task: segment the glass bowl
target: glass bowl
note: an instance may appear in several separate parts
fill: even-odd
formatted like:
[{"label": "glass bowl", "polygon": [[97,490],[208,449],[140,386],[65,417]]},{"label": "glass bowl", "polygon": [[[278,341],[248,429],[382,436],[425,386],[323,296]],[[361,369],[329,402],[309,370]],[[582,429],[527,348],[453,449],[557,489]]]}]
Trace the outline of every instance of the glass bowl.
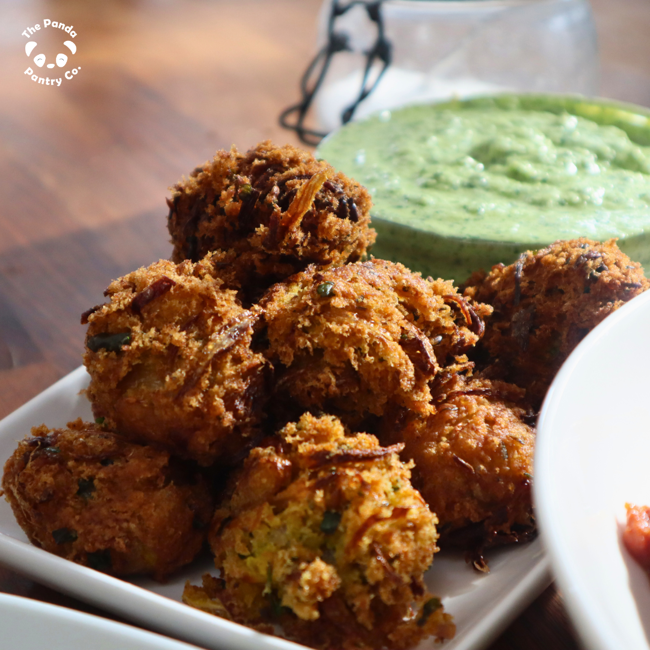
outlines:
[{"label": "glass bowl", "polygon": [[[390,48],[390,63],[382,75],[381,62],[375,60],[366,78],[366,87],[380,77],[372,92],[355,107],[353,118],[360,118],[382,108],[394,108],[408,103],[438,101],[498,92],[575,93],[595,95],[598,88],[598,54],[595,28],[589,0],[384,0],[380,7],[382,27]],[[333,0],[326,0],[321,11],[319,30],[319,48],[323,47],[334,32],[347,47],[332,56],[326,75],[315,96],[315,116],[319,131],[328,132],[341,125],[341,116],[354,105],[363,85],[367,55],[375,45],[379,26],[364,3],[357,3],[340,15],[332,16]]]}]

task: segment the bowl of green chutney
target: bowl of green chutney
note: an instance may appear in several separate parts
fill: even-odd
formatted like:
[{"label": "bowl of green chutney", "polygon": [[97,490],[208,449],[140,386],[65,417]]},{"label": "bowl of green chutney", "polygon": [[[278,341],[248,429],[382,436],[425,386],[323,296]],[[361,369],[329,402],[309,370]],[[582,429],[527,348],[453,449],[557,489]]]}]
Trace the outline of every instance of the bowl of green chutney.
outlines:
[{"label": "bowl of green chutney", "polygon": [[363,120],[349,123],[326,138],[318,148],[317,155],[365,186],[373,197],[372,224],[379,236],[371,252],[377,257],[401,262],[413,270],[462,283],[473,272],[500,263],[511,264],[522,252],[541,248],[557,240],[584,237],[601,241],[616,237],[623,252],[650,269],[650,109],[603,100],[574,96],[532,95],[500,95],[381,111]]}]

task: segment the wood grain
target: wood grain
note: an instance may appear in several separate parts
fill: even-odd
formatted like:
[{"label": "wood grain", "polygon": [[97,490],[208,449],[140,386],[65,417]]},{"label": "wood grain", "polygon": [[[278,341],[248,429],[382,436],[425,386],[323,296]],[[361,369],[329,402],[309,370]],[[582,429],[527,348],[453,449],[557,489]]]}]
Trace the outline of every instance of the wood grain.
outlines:
[{"label": "wood grain", "polygon": [[[102,291],[113,278],[171,253],[165,226],[167,188],[220,148],[236,143],[242,150],[265,138],[297,144],[295,137],[277,126],[279,111],[298,99],[298,80],[315,48],[315,25],[321,0],[187,0],[176,2],[113,0],[86,3],[81,0],[22,1],[0,0],[0,87],[3,93],[0,102],[0,418],[6,415],[80,364],[84,329],[79,323],[80,312],[102,301]],[[650,2],[646,0],[592,0],[602,53],[602,95],[650,106]],[[22,31],[46,15],[76,27],[78,51],[73,57],[80,74],[60,87],[46,87],[33,82],[24,73],[27,66]],[[578,647],[559,593],[551,586],[490,646],[490,650],[541,649],[574,650]],[[0,590],[103,615],[99,611],[0,567]],[[43,44],[52,47],[53,35],[41,33]]]}]

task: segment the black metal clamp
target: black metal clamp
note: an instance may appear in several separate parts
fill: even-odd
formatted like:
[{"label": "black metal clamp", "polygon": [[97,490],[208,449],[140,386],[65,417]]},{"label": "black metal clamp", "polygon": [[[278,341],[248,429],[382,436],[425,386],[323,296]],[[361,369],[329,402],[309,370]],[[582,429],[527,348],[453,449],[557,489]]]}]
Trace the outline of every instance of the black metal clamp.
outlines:
[{"label": "black metal clamp", "polygon": [[[366,0],[352,0],[344,5],[339,0],[333,0],[328,22],[328,40],[310,63],[301,79],[300,86],[302,101],[284,110],[279,117],[279,122],[283,127],[296,132],[302,142],[315,146],[328,134],[305,127],[304,123],[315,96],[319,90],[328,71],[332,58],[337,52],[352,51],[347,34],[335,30],[336,20],[355,5],[364,6],[370,20],[376,24],[377,28],[376,40],[370,49],[364,53],[366,58],[364,73],[359,94],[353,103],[342,112],[341,119],[342,124],[350,122],[359,104],[373,92],[392,60],[392,46],[386,37],[382,12],[382,5],[385,0],[377,0],[370,2]],[[383,65],[373,81],[369,81],[372,68],[378,60]],[[295,119],[289,119],[295,115]]]}]

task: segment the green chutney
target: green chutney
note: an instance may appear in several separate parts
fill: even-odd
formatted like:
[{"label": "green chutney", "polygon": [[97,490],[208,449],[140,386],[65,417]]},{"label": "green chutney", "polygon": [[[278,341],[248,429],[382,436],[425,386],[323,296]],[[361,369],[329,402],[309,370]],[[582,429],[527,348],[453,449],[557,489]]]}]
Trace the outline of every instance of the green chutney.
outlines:
[{"label": "green chutney", "polygon": [[598,240],[619,237],[619,246],[631,257],[650,269],[650,112],[634,107],[574,97],[522,95],[507,95],[441,104],[412,106],[392,111],[384,111],[364,120],[346,125],[323,142],[316,154],[367,187],[373,197],[372,224],[379,232],[373,255],[403,262],[413,270],[462,282],[475,270],[501,262],[512,263],[522,251],[538,249],[558,239],[571,239],[583,236]]}]

